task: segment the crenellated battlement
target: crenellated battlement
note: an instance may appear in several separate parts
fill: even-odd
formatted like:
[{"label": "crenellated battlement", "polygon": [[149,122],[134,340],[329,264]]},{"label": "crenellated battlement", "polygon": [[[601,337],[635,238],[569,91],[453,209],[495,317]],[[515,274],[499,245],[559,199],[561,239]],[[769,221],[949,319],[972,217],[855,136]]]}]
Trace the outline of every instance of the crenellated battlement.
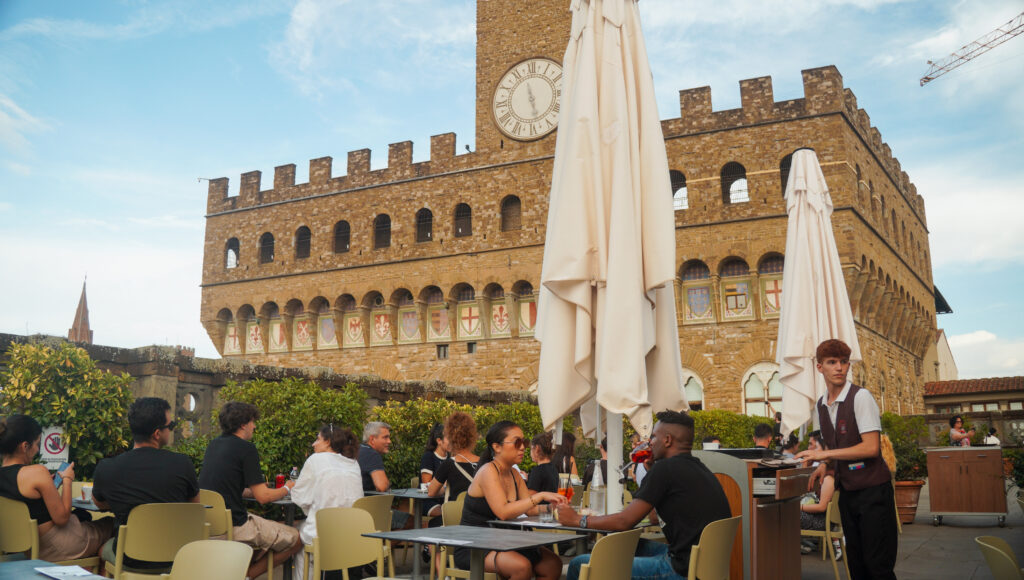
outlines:
[{"label": "crenellated battlement", "polygon": [[296,184],[296,164],[289,164],[275,167],[272,189],[262,189],[262,171],[252,171],[241,174],[238,195],[229,196],[229,178],[223,177],[209,180],[207,213],[211,214],[322,194],[344,191],[349,189],[388,184],[396,181],[442,174],[457,169],[472,167],[477,161],[472,153],[456,156],[456,133],[444,133],[430,138],[430,160],[413,163],[413,142],[407,141],[389,144],[387,167],[371,171],[371,149],[361,149],[348,152],[346,174],[341,176],[333,176],[333,158],[329,156],[309,160],[309,182]]},{"label": "crenellated battlement", "polygon": [[923,201],[896,158],[892,156],[891,148],[884,142],[878,129],[872,126],[868,114],[858,107],[855,95],[843,86],[843,79],[836,66],[831,66],[802,70],[804,98],[775,102],[771,77],[761,77],[739,81],[741,101],[741,108],[718,111],[713,111],[711,89],[706,86],[679,91],[680,118],[663,120],[663,131],[667,138],[714,131],[735,129],[761,124],[836,113],[844,115],[892,178],[900,191],[917,213],[923,216]]}]

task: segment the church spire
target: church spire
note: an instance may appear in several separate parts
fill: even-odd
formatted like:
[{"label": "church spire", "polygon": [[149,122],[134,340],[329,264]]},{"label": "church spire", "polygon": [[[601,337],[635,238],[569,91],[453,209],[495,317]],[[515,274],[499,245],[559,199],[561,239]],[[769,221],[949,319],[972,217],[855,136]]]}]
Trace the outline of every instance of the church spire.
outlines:
[{"label": "church spire", "polygon": [[69,331],[68,338],[71,341],[92,344],[92,340],[93,334],[90,328],[86,295],[86,283],[84,280],[80,299],[72,327]]}]

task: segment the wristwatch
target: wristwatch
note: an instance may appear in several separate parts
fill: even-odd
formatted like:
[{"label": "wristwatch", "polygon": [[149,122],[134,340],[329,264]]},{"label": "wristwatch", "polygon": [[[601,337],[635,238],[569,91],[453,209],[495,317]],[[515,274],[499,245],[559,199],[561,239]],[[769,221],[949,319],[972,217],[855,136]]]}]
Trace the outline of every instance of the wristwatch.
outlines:
[{"label": "wristwatch", "polygon": [[583,528],[587,528],[588,526],[588,515],[585,515],[581,517],[580,522],[580,527]]}]

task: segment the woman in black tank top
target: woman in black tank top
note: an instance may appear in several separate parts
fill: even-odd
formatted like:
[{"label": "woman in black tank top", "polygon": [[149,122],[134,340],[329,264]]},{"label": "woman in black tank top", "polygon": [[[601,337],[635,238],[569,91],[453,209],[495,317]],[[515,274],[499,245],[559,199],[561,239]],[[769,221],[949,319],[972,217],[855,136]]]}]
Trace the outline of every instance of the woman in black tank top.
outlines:
[{"label": "woman in black tank top", "polygon": [[[522,478],[512,471],[512,465],[523,461],[523,451],[526,444],[522,430],[514,423],[502,420],[491,428],[486,437],[487,448],[481,458],[481,466],[468,489],[461,521],[462,525],[487,527],[490,520],[497,519],[509,520],[524,514],[533,515],[537,513],[537,505],[544,501],[557,505],[568,501],[557,493],[545,492],[531,494]],[[485,557],[485,571],[495,573],[511,580],[525,580],[534,576],[541,580],[557,580],[561,574],[562,565],[559,557],[546,548],[506,552],[489,552]],[[456,548],[454,557],[457,567],[469,569],[469,549]]]}]

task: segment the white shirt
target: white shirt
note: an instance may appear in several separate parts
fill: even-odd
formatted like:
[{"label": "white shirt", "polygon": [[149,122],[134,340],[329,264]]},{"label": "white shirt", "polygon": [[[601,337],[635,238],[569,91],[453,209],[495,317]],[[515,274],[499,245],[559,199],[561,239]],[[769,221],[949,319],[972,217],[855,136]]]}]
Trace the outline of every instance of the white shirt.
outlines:
[{"label": "white shirt", "polygon": [[1001,445],[999,438],[994,435],[987,435],[983,441],[984,445],[997,445],[995,446]]},{"label": "white shirt", "polygon": [[307,518],[300,528],[300,538],[308,546],[316,535],[316,513],[319,509],[331,507],[351,507],[355,500],[363,496],[361,472],[357,461],[333,452],[314,453],[306,460],[296,484],[291,491],[291,500],[306,513]]},{"label": "white shirt", "polygon": [[[860,434],[876,431],[881,432],[880,410],[870,392],[865,388],[860,388],[854,400],[854,413]],[[827,406],[829,417],[834,429],[836,425],[838,408],[840,403],[845,401],[849,393],[852,383],[848,381],[836,399],[830,406],[827,402],[828,394],[823,395],[819,401]]]}]

